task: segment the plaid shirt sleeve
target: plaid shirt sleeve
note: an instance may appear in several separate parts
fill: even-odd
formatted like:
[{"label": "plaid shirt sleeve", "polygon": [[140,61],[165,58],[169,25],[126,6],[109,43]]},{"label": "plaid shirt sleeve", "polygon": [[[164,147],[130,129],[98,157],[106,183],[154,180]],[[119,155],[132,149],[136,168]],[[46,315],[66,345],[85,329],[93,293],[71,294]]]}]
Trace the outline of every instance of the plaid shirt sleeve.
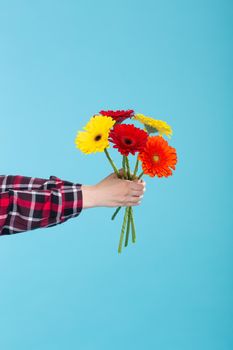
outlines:
[{"label": "plaid shirt sleeve", "polygon": [[50,178],[46,179],[16,175],[0,175],[0,235],[6,235],[46,227],[51,227],[62,223],[71,218],[78,216],[81,212],[83,208],[83,200],[81,184],[63,180],[55,176],[50,176]]}]

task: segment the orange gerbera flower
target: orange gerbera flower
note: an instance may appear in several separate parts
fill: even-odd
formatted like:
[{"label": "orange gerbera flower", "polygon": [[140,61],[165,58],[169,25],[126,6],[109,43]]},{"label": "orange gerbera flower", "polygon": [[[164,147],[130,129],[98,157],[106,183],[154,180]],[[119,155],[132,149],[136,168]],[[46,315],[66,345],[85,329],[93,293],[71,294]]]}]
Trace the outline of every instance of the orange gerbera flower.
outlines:
[{"label": "orange gerbera flower", "polygon": [[146,145],[143,150],[138,153],[138,158],[142,163],[142,168],[143,172],[151,177],[157,176],[160,177],[167,177],[173,174],[171,169],[175,170],[175,166],[177,162],[177,158],[176,149],[170,146],[166,140],[161,136],[149,136]]}]

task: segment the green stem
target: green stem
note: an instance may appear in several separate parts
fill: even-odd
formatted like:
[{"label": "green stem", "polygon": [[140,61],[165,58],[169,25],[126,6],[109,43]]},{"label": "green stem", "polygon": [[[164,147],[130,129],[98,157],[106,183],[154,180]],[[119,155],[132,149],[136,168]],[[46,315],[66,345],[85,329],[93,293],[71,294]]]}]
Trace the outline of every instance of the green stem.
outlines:
[{"label": "green stem", "polygon": [[120,174],[119,174],[118,170],[115,165],[111,157],[110,156],[108,150],[107,152],[107,148],[105,148],[104,151],[110,163],[114,170],[114,171],[119,178],[121,178]]},{"label": "green stem", "polygon": [[127,226],[126,232],[125,243],[125,248],[128,244],[129,235],[131,220],[131,207],[129,207],[128,210]]},{"label": "green stem", "polygon": [[138,179],[140,179],[144,174],[143,170],[140,175],[139,174]]},{"label": "green stem", "polygon": [[130,172],[130,167],[129,163],[128,156],[125,156],[126,167],[127,171],[128,179],[131,179]]},{"label": "green stem", "polygon": [[127,176],[125,166],[126,166],[125,161],[125,156],[123,155],[122,161],[122,165],[124,177],[124,179],[127,179]]},{"label": "green stem", "polygon": [[133,179],[135,179],[137,171],[138,171],[139,159],[137,158],[134,171],[133,175]]},{"label": "green stem", "polygon": [[120,238],[119,243],[118,249],[118,253],[121,253],[122,249],[122,245],[124,236],[125,229],[128,213],[128,207],[126,207],[125,210],[125,212],[122,226]]},{"label": "green stem", "polygon": [[130,214],[132,229],[132,242],[135,243],[136,241],[136,233],[134,221],[133,210],[132,206],[131,209],[131,216]]},{"label": "green stem", "polygon": [[114,219],[120,210],[121,208],[121,206],[117,208],[111,218],[111,220],[115,220]]},{"label": "green stem", "polygon": [[[122,166],[124,175],[124,179],[127,179],[126,168],[125,160],[126,156],[123,155],[122,162]],[[112,218],[110,219],[114,220],[119,211],[120,211],[121,207],[121,206],[117,208],[112,216]]]}]

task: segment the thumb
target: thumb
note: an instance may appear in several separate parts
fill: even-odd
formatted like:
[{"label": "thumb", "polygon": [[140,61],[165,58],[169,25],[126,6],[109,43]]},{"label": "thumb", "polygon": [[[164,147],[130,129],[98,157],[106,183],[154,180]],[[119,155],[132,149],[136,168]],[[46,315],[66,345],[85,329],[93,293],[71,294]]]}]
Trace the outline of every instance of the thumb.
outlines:
[{"label": "thumb", "polygon": [[[109,173],[109,177],[115,178],[119,178],[118,177],[114,171],[110,174]],[[124,174],[123,169],[123,168],[119,169],[118,168],[118,173],[119,173],[122,178]]]}]

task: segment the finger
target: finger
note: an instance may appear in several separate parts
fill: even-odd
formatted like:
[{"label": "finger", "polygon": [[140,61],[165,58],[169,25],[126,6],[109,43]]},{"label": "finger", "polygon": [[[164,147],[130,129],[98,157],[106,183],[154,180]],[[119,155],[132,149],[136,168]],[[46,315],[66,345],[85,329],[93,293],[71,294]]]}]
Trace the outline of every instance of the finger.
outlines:
[{"label": "finger", "polygon": [[141,200],[140,196],[130,196],[132,197],[128,198],[127,202],[136,203],[140,201],[141,201]]},{"label": "finger", "polygon": [[129,200],[135,202],[133,201],[138,201],[141,200],[139,201],[143,200],[143,195],[138,195],[140,196],[135,195],[137,196],[131,196],[129,199]]},{"label": "finger", "polygon": [[133,189],[130,193],[130,196],[143,196],[144,192],[143,190],[138,191],[134,190]]},{"label": "finger", "polygon": [[146,186],[146,182],[142,179],[137,180],[139,179],[137,179],[132,181],[135,183],[142,184],[144,186]]},{"label": "finger", "polygon": [[145,189],[145,185],[141,183],[132,182],[131,180],[130,189],[138,191],[143,190],[144,187]]},{"label": "finger", "polygon": [[[119,172],[122,178],[123,176],[124,178],[125,172],[125,171],[122,167],[120,170],[119,168]],[[128,177],[125,177],[125,181],[127,178]]]},{"label": "finger", "polygon": [[127,202],[129,203],[125,206],[137,206],[141,204],[141,201],[137,201],[139,202]]}]

